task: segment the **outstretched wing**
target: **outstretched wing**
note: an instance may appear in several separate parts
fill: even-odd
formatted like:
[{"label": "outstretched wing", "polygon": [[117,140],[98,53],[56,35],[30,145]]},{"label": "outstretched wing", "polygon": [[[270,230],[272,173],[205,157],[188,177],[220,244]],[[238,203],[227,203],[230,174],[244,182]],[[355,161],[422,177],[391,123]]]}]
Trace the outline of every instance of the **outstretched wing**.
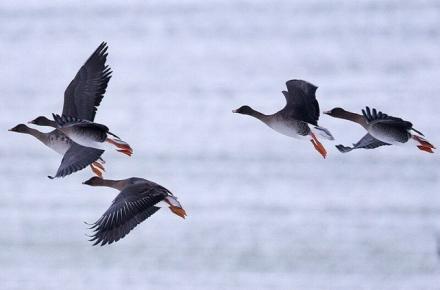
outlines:
[{"label": "outstretched wing", "polygon": [[82,146],[72,141],[71,147],[69,149],[64,155],[60,165],[55,176],[49,176],[51,179],[59,177],[64,177],[82,169],[86,167],[97,160],[104,152],[104,150]]},{"label": "outstretched wing", "polygon": [[95,229],[90,241],[94,241],[94,245],[100,244],[101,246],[115,242],[126,236],[132,229],[145,220],[161,208],[154,206],[165,198],[165,196],[162,191],[145,183],[129,185],[117,196],[108,210],[103,214],[101,218],[92,225],[91,229]]},{"label": "outstretched wing", "polygon": [[336,145],[336,148],[342,153],[346,153],[351,151],[355,149],[361,149],[359,148],[368,149],[373,149],[381,146],[388,145],[392,145],[376,139],[374,137],[367,133],[366,135],[355,144],[353,144],[353,147],[346,146],[340,145]]},{"label": "outstretched wing", "polygon": [[412,123],[396,117],[390,116],[380,111],[377,111],[374,107],[371,111],[368,105],[366,108],[362,110],[363,115],[367,121],[369,123],[374,122],[376,121],[385,123],[394,126],[400,126],[408,130],[412,128]]},{"label": "outstretched wing", "polygon": [[318,102],[315,95],[317,88],[316,86],[312,84],[302,80],[289,80],[286,84],[288,91],[283,91],[287,103],[283,111],[288,114],[295,119],[300,120],[306,122],[310,124],[316,125],[319,118],[320,111]]},{"label": "outstretched wing", "polygon": [[103,41],[80,69],[65,91],[64,96],[63,115],[75,117],[86,120],[93,121],[98,107],[102,99],[105,92],[112,73],[111,68],[106,64],[108,45]]}]

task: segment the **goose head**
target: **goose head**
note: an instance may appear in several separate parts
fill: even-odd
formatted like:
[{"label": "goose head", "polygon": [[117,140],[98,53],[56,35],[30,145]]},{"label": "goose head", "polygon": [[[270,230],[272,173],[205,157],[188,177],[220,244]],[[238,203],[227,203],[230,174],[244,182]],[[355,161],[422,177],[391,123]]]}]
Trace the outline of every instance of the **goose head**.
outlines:
[{"label": "goose head", "polygon": [[44,116],[40,116],[29,122],[27,123],[42,126],[48,126],[53,127],[55,126],[55,122],[52,120],[51,120]]},{"label": "goose head", "polygon": [[329,115],[333,117],[339,117],[344,115],[349,112],[347,112],[347,111],[339,107],[335,107],[337,108],[334,108],[328,111],[324,111],[323,113]]},{"label": "goose head", "polygon": [[88,180],[83,182],[83,184],[93,186],[99,186],[103,185],[103,179],[99,177],[95,177],[97,176],[93,177],[89,179]]},{"label": "goose head", "polygon": [[245,105],[246,106],[241,106],[241,107],[235,110],[232,110],[233,113],[237,113],[242,114],[249,115],[253,114],[254,110],[249,106]]},{"label": "goose head", "polygon": [[30,128],[24,124],[18,124],[18,125],[8,130],[8,131],[20,133],[29,133],[29,130]]}]

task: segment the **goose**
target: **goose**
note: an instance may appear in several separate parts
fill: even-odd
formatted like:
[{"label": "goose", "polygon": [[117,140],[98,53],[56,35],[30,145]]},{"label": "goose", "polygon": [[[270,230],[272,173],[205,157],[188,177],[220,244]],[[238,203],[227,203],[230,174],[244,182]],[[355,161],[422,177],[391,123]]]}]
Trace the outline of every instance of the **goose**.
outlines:
[{"label": "goose", "polygon": [[[108,48],[107,43],[102,42],[90,56],[84,64],[79,70],[64,92],[64,97],[63,114],[79,118],[86,120],[93,121],[95,117],[97,109],[103,98],[110,80],[112,72],[110,67],[106,65]],[[71,145],[75,143],[74,148],[78,148],[78,143],[73,141],[60,130],[56,129],[47,134],[53,142],[48,143],[42,142],[63,156]],[[40,116],[27,123],[42,126],[57,127],[56,122],[44,116]],[[102,172],[105,171],[103,164],[106,162],[100,157],[96,161],[90,164],[93,172],[98,176],[102,176]],[[19,132],[20,128],[25,133],[31,132],[36,136],[43,136],[44,133],[34,130],[30,130],[22,126],[11,131]],[[64,171],[57,172],[55,177],[59,177],[68,172],[73,173],[78,170],[72,167],[70,172],[70,170],[63,173]],[[69,157],[72,158],[80,158],[79,152],[84,152],[84,150],[79,151],[75,150],[76,154]],[[90,150],[90,152],[101,152],[94,150]]]},{"label": "goose", "polygon": [[[111,69],[106,63],[108,46],[104,41],[94,52],[80,69],[65,91],[63,110],[61,116],[53,114],[54,120],[51,120],[44,116],[40,116],[29,122],[36,125],[53,127],[61,131],[71,139],[80,145],[102,149],[103,146],[99,143],[107,142],[117,147],[117,151],[130,156],[133,151],[129,145],[118,137],[110,132],[106,126],[93,122],[96,114],[97,108],[102,100],[112,73]],[[113,136],[107,138],[108,134]]]},{"label": "goose", "polygon": [[102,164],[104,161],[99,157],[103,154],[104,150],[81,146],[70,139],[60,131],[56,130],[46,133],[40,131],[29,127],[24,124],[20,124],[8,130],[9,131],[31,135],[40,141],[48,147],[64,157],[63,158],[55,176],[47,176],[50,178],[64,177],[72,173],[82,169],[90,165],[94,173],[99,176],[102,176],[102,172],[104,168]]},{"label": "goose", "polygon": [[[112,73],[110,67],[106,64],[108,45],[103,41],[80,69],[65,91],[64,98],[63,113],[66,114],[93,120],[97,109],[102,99],[105,92]],[[83,147],[73,141],[67,136],[59,130],[55,130],[48,133],[42,133],[21,124],[10,130],[17,132],[30,134],[41,138],[46,134],[51,142],[41,141],[46,145],[60,154],[64,155],[70,147],[70,154],[64,156],[69,158],[70,162],[87,160],[79,154],[86,152]],[[56,128],[56,123],[42,115],[27,123],[43,126],[48,126]],[[93,172],[98,176],[102,176],[102,172],[105,171],[103,164],[106,162],[100,157],[90,164]],[[81,169],[72,167],[68,170],[63,171],[61,165],[55,177],[63,177]],[[94,149],[89,151],[92,155],[102,151]],[[82,147],[82,151],[77,149]]]},{"label": "goose", "polygon": [[351,147],[340,145],[335,146],[340,152],[345,153],[349,152],[355,149],[373,149],[381,146],[394,145],[398,145],[415,143],[418,149],[425,152],[433,153],[435,148],[431,143],[424,138],[422,133],[414,128],[411,122],[396,117],[390,116],[377,110],[373,107],[372,111],[368,106],[362,110],[362,115],[347,111],[339,107],[337,107],[323,113],[331,116],[337,118],[345,119],[357,123],[369,132]]},{"label": "goose", "polygon": [[89,225],[93,232],[90,241],[95,245],[101,244],[101,246],[115,242],[125,237],[132,229],[155,213],[162,207],[167,207],[175,214],[183,218],[186,218],[186,213],[179,201],[169,190],[158,184],[142,178],[133,177],[120,180],[114,180],[104,179],[97,177],[93,177],[82,183],[91,186],[101,186],[110,187],[120,191],[120,192],[113,201],[111,205],[99,219],[94,223]]},{"label": "goose", "polygon": [[335,140],[328,129],[318,126],[319,112],[319,105],[315,94],[318,87],[304,80],[290,80],[286,82],[287,90],[282,92],[286,99],[286,104],[284,108],[274,114],[266,115],[257,111],[245,105],[231,112],[252,116],[258,119],[277,132],[290,137],[310,140],[316,150],[321,154],[324,159],[327,155],[327,151],[317,138],[317,134],[326,139],[331,140]]}]

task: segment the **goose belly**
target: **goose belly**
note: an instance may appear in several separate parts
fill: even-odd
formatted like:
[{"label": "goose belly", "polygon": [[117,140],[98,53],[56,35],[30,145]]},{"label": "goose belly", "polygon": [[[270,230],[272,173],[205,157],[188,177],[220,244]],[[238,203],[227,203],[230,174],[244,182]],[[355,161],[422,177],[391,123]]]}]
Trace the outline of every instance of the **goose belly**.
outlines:
[{"label": "goose belly", "polygon": [[271,128],[277,132],[286,136],[301,139],[305,138],[310,133],[310,129],[306,122],[290,122],[278,121],[278,120],[272,122],[268,124],[270,128]]},{"label": "goose belly", "polygon": [[90,147],[99,149],[103,149],[104,147],[102,142],[100,142],[94,141],[94,140],[81,135],[71,135],[73,136],[69,136],[73,141],[81,145],[86,147]]},{"label": "goose belly", "polygon": [[71,145],[68,139],[66,138],[57,138],[53,136],[51,136],[50,138],[49,136],[49,141],[47,145],[47,146],[56,152],[61,155],[63,155],[67,152]]},{"label": "goose belly", "polygon": [[373,137],[385,143],[397,145],[406,143],[410,139],[411,135],[406,129],[399,127],[394,126],[390,126],[383,124],[377,124],[370,127],[368,131]]}]

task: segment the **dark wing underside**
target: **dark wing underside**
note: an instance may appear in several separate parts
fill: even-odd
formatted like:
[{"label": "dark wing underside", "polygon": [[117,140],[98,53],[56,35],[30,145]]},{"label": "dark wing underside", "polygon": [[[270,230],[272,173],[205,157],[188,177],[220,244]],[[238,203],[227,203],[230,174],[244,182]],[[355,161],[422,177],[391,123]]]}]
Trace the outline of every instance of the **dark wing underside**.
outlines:
[{"label": "dark wing underside", "polygon": [[97,160],[104,152],[104,150],[82,146],[72,141],[71,147],[69,149],[64,155],[60,165],[55,176],[54,177],[48,176],[51,178],[64,177],[82,169],[86,167]]},{"label": "dark wing underside", "polygon": [[320,111],[318,102],[315,95],[317,87],[305,81],[301,80],[289,80],[286,84],[288,91],[282,91],[286,99],[287,103],[283,110],[284,112],[297,120],[301,120],[310,124],[316,125],[319,118]]},{"label": "dark wing underside", "polygon": [[108,46],[104,41],[94,52],[80,69],[65,91],[64,96],[63,115],[75,117],[86,120],[93,121],[98,107],[103,97],[112,73],[111,68],[106,64]]},{"label": "dark wing underside", "polygon": [[147,184],[141,184],[129,185],[117,196],[110,207],[102,216],[99,220],[94,223],[91,227],[94,231],[90,241],[94,241],[94,245],[100,244],[102,246],[106,244],[110,244],[119,240],[126,236],[132,229],[145,220],[161,208],[154,206],[164,199],[164,194]]},{"label": "dark wing underside", "polygon": [[373,149],[381,146],[388,145],[392,145],[376,139],[374,137],[367,133],[364,137],[355,144],[353,144],[353,147],[346,146],[340,145],[336,145],[336,147],[340,152],[345,153],[349,152],[355,149],[362,149],[360,148],[367,149]]}]

